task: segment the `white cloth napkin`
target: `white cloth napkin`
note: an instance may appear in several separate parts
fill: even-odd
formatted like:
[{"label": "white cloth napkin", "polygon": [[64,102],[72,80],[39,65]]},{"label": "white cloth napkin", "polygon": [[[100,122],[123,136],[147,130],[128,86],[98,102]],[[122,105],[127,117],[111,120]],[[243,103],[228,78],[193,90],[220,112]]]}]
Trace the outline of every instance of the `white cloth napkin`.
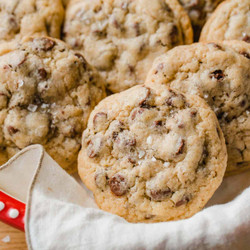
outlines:
[{"label": "white cloth napkin", "polygon": [[128,223],[124,219],[98,209],[90,192],[78,183],[78,179],[70,176],[57,165],[41,146],[35,145],[25,149],[0,168],[0,189],[2,184],[3,177],[6,181],[11,174],[15,181],[15,173],[19,173],[18,179],[22,179],[22,175],[29,176],[30,180],[19,186],[25,187],[22,193],[26,192],[27,200],[26,223],[26,236],[29,249],[40,250],[95,249],[172,249],[223,249],[227,250],[234,249],[250,249],[250,171],[234,176],[225,178],[222,184],[210,201],[206,208],[189,219],[171,222],[148,224],[140,223],[136,224]]}]

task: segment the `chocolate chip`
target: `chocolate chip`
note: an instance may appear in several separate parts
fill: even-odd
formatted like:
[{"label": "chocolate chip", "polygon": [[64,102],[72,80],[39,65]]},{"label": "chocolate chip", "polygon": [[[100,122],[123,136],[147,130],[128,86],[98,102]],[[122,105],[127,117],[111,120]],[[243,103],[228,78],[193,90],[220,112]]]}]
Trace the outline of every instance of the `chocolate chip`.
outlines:
[{"label": "chocolate chip", "polygon": [[246,105],[246,100],[242,100],[240,103],[240,106],[243,107]]},{"label": "chocolate chip", "polygon": [[116,19],[115,20],[114,18],[113,23],[116,29],[119,29],[120,27],[120,25]]},{"label": "chocolate chip", "polygon": [[220,119],[222,119],[223,115],[224,117],[224,113],[225,112],[221,111],[217,114],[217,118]]},{"label": "chocolate chip", "polygon": [[112,133],[112,139],[115,140],[116,140],[119,134],[117,131],[116,131]]},{"label": "chocolate chip", "polygon": [[184,139],[180,139],[178,142],[178,149],[176,153],[176,155],[182,154],[184,151],[185,144],[185,140]]},{"label": "chocolate chip", "polygon": [[160,201],[164,200],[169,197],[170,197],[170,196],[172,193],[171,189],[167,187],[168,188],[155,190],[150,190],[149,195],[152,200],[156,201]]},{"label": "chocolate chip", "polygon": [[133,26],[134,30],[135,28],[136,36],[138,36],[140,35],[140,24],[136,22]]},{"label": "chocolate chip", "polygon": [[151,219],[155,217],[155,215],[149,214],[147,215],[145,215],[145,219],[148,219],[146,220]]},{"label": "chocolate chip", "polygon": [[136,139],[132,138],[133,139],[128,139],[125,141],[125,145],[128,146],[135,146],[136,144]]},{"label": "chocolate chip", "polygon": [[39,70],[38,68],[38,72],[40,80],[45,80],[47,77],[47,73],[45,69],[44,68],[40,68]]},{"label": "chocolate chip", "polygon": [[241,52],[239,53],[248,59],[250,59],[250,55],[246,52]]},{"label": "chocolate chip", "polygon": [[162,126],[163,124],[164,123],[160,120],[154,122],[154,126]]},{"label": "chocolate chip", "polygon": [[116,174],[110,179],[109,183],[111,192],[117,196],[121,196],[127,193],[128,189],[128,185],[126,180],[125,177],[120,174]]},{"label": "chocolate chip", "polygon": [[222,47],[221,46],[217,44],[212,42],[213,43],[208,43],[208,44],[213,46],[213,47],[217,49],[222,50]]},{"label": "chocolate chip", "polygon": [[245,33],[244,32],[242,40],[248,43],[250,43],[250,36],[249,36]]},{"label": "chocolate chip", "polygon": [[[206,142],[203,147],[203,151],[200,159],[198,164],[200,169],[200,167],[204,167],[206,164],[207,158],[209,154]],[[219,132],[218,135],[220,134]]]},{"label": "chocolate chip", "polygon": [[173,104],[173,102],[172,97],[168,97],[170,98],[166,99],[166,101],[165,101],[168,106],[172,106]]},{"label": "chocolate chip", "polygon": [[217,79],[218,81],[222,81],[225,76],[222,70],[216,70],[210,74],[210,77],[213,78]]},{"label": "chocolate chip", "polygon": [[128,157],[128,161],[133,164],[137,163],[136,162],[136,160],[130,157]]},{"label": "chocolate chip", "polygon": [[182,205],[187,204],[190,200],[190,198],[186,196],[185,195],[182,199],[177,202],[176,202],[175,206],[178,207]]},{"label": "chocolate chip", "polygon": [[8,126],[7,129],[10,135],[15,134],[20,131],[18,130],[20,129],[17,129],[12,126]]},{"label": "chocolate chip", "polygon": [[51,50],[56,44],[55,41],[52,40],[48,38],[46,38],[44,37],[39,39],[42,41],[42,46],[43,44],[42,50],[47,51]]},{"label": "chocolate chip", "polygon": [[93,31],[94,35],[95,35],[99,37],[103,37],[107,36],[107,35],[106,31],[102,30],[95,30]]},{"label": "chocolate chip", "polygon": [[134,110],[131,115],[131,119],[134,120],[136,118],[137,114],[142,114],[145,110],[142,108],[138,109],[140,110]]},{"label": "chocolate chip", "polygon": [[196,117],[197,113],[197,110],[191,110],[190,115],[191,113],[191,117]]},{"label": "chocolate chip", "polygon": [[84,55],[79,54],[81,53],[76,53],[75,56],[79,58],[81,62],[84,69],[85,71],[87,68],[87,62],[83,56]]},{"label": "chocolate chip", "polygon": [[131,65],[128,65],[129,70],[131,74],[135,72],[135,67]]},{"label": "chocolate chip", "polygon": [[184,128],[184,124],[183,123],[179,123],[178,126],[178,128],[182,128],[180,129]]}]

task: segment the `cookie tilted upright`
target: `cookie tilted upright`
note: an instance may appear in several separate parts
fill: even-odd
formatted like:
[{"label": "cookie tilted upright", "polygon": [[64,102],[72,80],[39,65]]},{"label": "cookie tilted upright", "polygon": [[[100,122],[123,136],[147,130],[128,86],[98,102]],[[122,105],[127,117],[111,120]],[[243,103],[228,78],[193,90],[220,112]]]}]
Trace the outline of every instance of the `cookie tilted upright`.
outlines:
[{"label": "cookie tilted upright", "polygon": [[185,46],[180,46],[172,50],[156,59],[149,73],[146,81],[148,84],[157,83],[165,84],[172,88],[185,93],[194,94],[198,95],[206,100],[216,114],[225,137],[229,158],[228,163],[227,172],[238,172],[250,168],[250,67],[250,44],[240,41],[226,41],[214,43],[201,43]]},{"label": "cookie tilted upright", "polygon": [[91,114],[87,128],[83,134],[82,148],[79,155],[78,162],[79,175],[88,188],[94,193],[95,199],[100,208],[123,217],[130,222],[157,222],[187,218],[202,209],[222,181],[226,166],[227,156],[224,138],[215,114],[203,100],[197,96],[189,96],[170,89],[166,86],[158,84],[146,87],[139,85],[120,93],[108,97],[99,103]]},{"label": "cookie tilted upright", "polygon": [[207,41],[230,40],[242,40],[246,42],[250,43],[250,0],[227,0],[219,5],[215,11],[211,16],[203,28],[201,34],[200,41]]},{"label": "cookie tilted upright", "polygon": [[64,35],[63,39],[74,49],[82,52],[88,62],[97,68],[102,74],[106,80],[107,84],[107,88],[113,92],[119,92],[137,84],[143,84],[147,73],[151,66],[154,58],[174,47],[181,44],[188,44],[192,43],[192,28],[188,16],[177,0],[106,0],[71,0],[67,8],[64,29]]},{"label": "cookie tilted upright", "polygon": [[5,41],[9,41],[22,38],[21,37],[38,34],[39,35],[47,35],[52,37],[59,38],[60,36],[61,27],[64,17],[64,10],[62,5],[61,0],[0,0],[0,43]]},{"label": "cookie tilted upright", "polygon": [[91,68],[81,54],[75,52],[69,49],[65,43],[59,40],[46,37],[33,38],[31,37],[6,49],[3,43],[0,47],[0,160],[2,164],[21,149],[32,144],[42,144],[50,155],[65,169],[71,172],[76,171],[76,165],[77,155],[81,145],[81,135],[86,126],[89,115],[92,110],[95,106],[105,95],[103,82],[98,73]]}]

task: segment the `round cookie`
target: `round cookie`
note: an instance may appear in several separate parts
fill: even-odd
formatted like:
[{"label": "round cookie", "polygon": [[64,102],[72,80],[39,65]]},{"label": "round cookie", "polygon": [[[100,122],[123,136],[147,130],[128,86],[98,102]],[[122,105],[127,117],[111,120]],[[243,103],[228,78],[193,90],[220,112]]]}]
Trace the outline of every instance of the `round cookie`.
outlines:
[{"label": "round cookie", "polygon": [[0,45],[0,151],[0,164],[4,163],[12,156],[21,149],[31,144],[42,144],[50,155],[67,171],[72,172],[76,170],[77,155],[81,145],[81,135],[87,124],[87,120],[91,111],[95,106],[105,95],[103,82],[98,73],[89,66],[81,54],[73,51],[62,41],[46,37],[32,38],[31,36],[20,43],[15,43],[12,48],[6,49],[3,45]]},{"label": "round cookie", "polygon": [[199,40],[200,33],[203,26],[208,18],[213,12],[218,5],[218,4],[222,2],[224,0],[178,0],[187,12],[191,20],[194,32],[194,40],[197,41]]},{"label": "round cookie", "polygon": [[106,80],[106,86],[112,92],[119,92],[135,85],[144,83],[146,75],[152,64],[153,59],[177,45],[192,43],[192,28],[188,16],[177,0],[171,0],[167,1],[163,0],[103,0],[71,0],[67,8],[64,29],[64,40],[74,49],[83,53],[87,61],[98,69]]},{"label": "round cookie", "polygon": [[242,40],[246,42],[250,43],[250,0],[227,0],[219,5],[218,7],[208,20],[201,32],[200,41],[208,41],[229,40]]},{"label": "round cookie", "polygon": [[217,43],[199,43],[187,46],[181,46],[172,50],[156,59],[148,75],[146,82],[150,84],[155,83],[167,84],[172,88],[185,93],[196,94],[204,98],[216,114],[225,137],[228,153],[228,162],[227,173],[237,172],[242,171],[250,167],[250,136],[249,132],[250,128],[250,66],[250,44],[240,41],[226,41]]},{"label": "round cookie", "polygon": [[123,217],[130,222],[156,222],[188,218],[200,210],[206,203],[220,184],[226,168],[227,156],[224,138],[214,113],[202,99],[197,96],[184,95],[170,89],[165,85],[146,86],[139,85],[125,91],[106,98],[92,112],[86,129],[83,134],[82,149],[79,154],[78,163],[79,175],[88,188],[94,193],[95,199],[100,208]]},{"label": "round cookie", "polygon": [[62,5],[61,0],[1,0],[0,3],[0,42],[6,41],[10,41],[14,39],[26,36],[38,34],[41,35],[47,35],[52,37],[59,38],[60,34],[61,27],[64,17],[64,10]]}]

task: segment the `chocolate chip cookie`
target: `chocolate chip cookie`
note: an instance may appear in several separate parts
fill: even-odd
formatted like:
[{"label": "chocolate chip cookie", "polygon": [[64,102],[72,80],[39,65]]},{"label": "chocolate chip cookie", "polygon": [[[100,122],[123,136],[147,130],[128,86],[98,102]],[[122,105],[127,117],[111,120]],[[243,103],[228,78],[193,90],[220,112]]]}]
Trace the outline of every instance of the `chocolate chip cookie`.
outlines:
[{"label": "chocolate chip cookie", "polygon": [[246,42],[250,43],[250,0],[227,0],[219,5],[215,12],[211,16],[205,25],[201,33],[200,41],[208,41],[229,40],[242,40]]},{"label": "chocolate chip cookie", "polygon": [[151,66],[154,58],[174,47],[181,44],[188,44],[192,42],[192,28],[188,16],[177,0],[171,0],[167,1],[163,0],[103,0],[71,0],[66,11],[66,18],[64,28],[64,40],[74,49],[83,53],[89,63],[95,66],[101,73],[106,80],[108,89],[112,92],[119,92],[137,84],[143,84],[147,73]]},{"label": "chocolate chip cookie", "polygon": [[194,40],[197,41],[199,40],[200,33],[203,26],[208,18],[212,13],[218,5],[218,4],[222,2],[224,0],[179,0],[179,1],[187,12],[191,20],[194,31]]},{"label": "chocolate chip cookie", "polygon": [[130,222],[156,222],[181,219],[191,216],[202,208],[220,184],[222,180],[226,166],[227,158],[225,142],[215,114],[203,100],[197,96],[186,95],[170,89],[166,85],[154,84],[150,86],[139,85],[120,93],[108,97],[101,102],[91,114],[87,128],[83,134],[82,149],[79,154],[78,163],[79,174],[84,183],[94,194],[96,201],[100,208],[123,217]]},{"label": "chocolate chip cookie", "polygon": [[98,73],[89,66],[82,55],[69,49],[65,43],[59,40],[46,37],[34,38],[30,37],[19,43],[15,43],[12,48],[5,48],[3,44],[0,47],[0,161],[3,163],[21,149],[31,144],[42,144],[50,155],[65,169],[72,173],[76,168],[77,155],[81,145],[81,138],[82,132],[85,128],[90,113],[94,107],[105,95],[103,82]]},{"label": "chocolate chip cookie", "polygon": [[64,17],[64,10],[62,5],[61,0],[0,0],[0,42],[8,41],[25,36],[38,34],[47,35],[58,38],[60,37],[60,33],[61,27]]},{"label": "chocolate chip cookie", "polygon": [[225,136],[229,158],[227,170],[228,173],[241,171],[250,167],[250,105],[250,44],[240,41],[227,41],[216,43],[199,43],[187,46],[181,46],[172,50],[155,60],[152,68],[149,73],[146,81],[150,84],[155,83],[167,84],[172,88],[185,93],[195,94],[203,97],[215,112]]}]

